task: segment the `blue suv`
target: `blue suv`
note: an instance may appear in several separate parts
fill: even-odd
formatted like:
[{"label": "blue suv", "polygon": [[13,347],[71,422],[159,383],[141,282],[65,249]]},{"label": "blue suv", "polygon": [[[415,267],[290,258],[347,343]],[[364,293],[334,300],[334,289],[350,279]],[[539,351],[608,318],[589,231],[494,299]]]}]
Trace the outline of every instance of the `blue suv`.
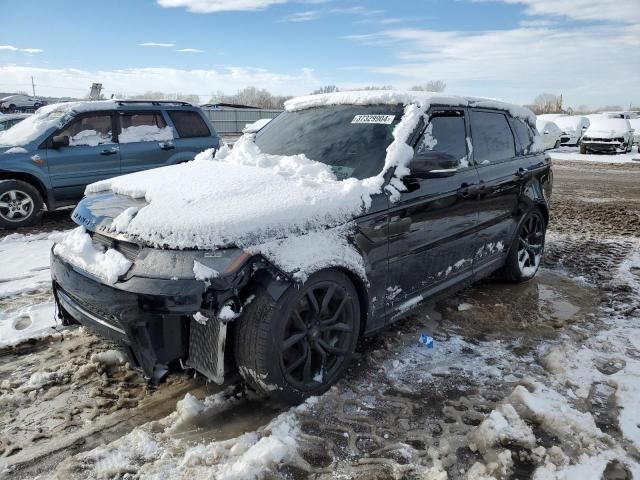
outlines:
[{"label": "blue suv", "polygon": [[219,137],[201,110],[185,102],[108,100],[104,101],[63,103],[43,107],[35,114],[8,130],[0,133],[0,228],[11,229],[31,225],[39,221],[45,208],[53,210],[72,205],[82,198],[86,186],[96,181],[120,175],[188,161],[201,151],[210,148],[219,149]]}]

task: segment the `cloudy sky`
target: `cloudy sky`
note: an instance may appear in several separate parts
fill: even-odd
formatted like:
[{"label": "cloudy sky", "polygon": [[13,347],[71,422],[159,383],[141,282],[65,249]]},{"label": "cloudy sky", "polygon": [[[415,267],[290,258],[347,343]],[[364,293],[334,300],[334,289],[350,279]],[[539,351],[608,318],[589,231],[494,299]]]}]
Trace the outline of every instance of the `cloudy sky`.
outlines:
[{"label": "cloudy sky", "polygon": [[199,94],[205,102],[213,91],[233,92],[251,84],[282,94],[304,94],[329,83],[346,88],[387,83],[399,89],[437,79],[445,80],[448,93],[493,97],[527,104],[540,92],[562,93],[568,105],[640,104],[640,0],[368,0],[111,0],[104,2],[81,0],[0,0],[0,91],[30,90],[31,75],[35,78],[37,94],[61,96],[84,96],[92,82],[103,82],[106,93],[138,94],[149,90]]}]

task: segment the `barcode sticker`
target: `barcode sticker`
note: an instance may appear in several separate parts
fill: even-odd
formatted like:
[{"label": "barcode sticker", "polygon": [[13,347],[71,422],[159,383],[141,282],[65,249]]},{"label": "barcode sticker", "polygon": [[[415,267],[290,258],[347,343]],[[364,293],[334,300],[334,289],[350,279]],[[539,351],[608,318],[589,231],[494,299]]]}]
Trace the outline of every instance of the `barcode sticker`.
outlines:
[{"label": "barcode sticker", "polygon": [[395,118],[395,115],[383,115],[372,114],[368,115],[356,115],[351,123],[354,124],[382,124],[387,125],[392,124]]}]

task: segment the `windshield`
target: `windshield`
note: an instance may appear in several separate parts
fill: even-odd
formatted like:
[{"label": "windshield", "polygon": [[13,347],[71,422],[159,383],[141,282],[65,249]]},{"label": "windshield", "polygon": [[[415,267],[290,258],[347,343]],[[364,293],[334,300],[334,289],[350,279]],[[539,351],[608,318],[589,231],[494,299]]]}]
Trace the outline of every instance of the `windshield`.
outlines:
[{"label": "windshield", "polygon": [[23,146],[35,140],[45,131],[52,127],[59,127],[67,121],[69,116],[69,112],[61,109],[57,110],[45,110],[41,109],[37,113],[26,118],[22,121],[6,131],[0,133],[0,145],[15,146]]},{"label": "windshield", "polygon": [[382,171],[386,156],[386,149],[394,140],[392,133],[395,126],[401,120],[404,110],[402,105],[387,105],[365,106],[341,105],[316,108],[294,112],[284,112],[273,120],[257,134],[255,142],[262,151],[269,154],[289,156],[303,154],[308,158],[330,166],[338,179],[352,178],[363,179],[375,176]]}]

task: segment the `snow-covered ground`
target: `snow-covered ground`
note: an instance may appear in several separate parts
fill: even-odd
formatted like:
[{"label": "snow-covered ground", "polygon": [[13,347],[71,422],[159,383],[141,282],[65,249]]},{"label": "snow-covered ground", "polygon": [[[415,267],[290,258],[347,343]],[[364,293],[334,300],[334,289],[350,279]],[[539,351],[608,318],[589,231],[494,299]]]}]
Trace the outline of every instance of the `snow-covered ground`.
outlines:
[{"label": "snow-covered ground", "polygon": [[49,294],[51,279],[49,267],[49,256],[53,242],[50,238],[51,233],[30,235],[12,234],[0,240],[0,320],[0,347],[11,345],[29,338],[34,338],[49,335],[55,332],[52,328],[56,326],[53,303]]},{"label": "snow-covered ground", "polygon": [[549,155],[555,160],[567,160],[591,162],[606,163],[627,163],[636,162],[640,163],[640,154],[636,145],[630,153],[618,154],[579,154],[579,147],[560,147],[560,148],[548,151]]}]

